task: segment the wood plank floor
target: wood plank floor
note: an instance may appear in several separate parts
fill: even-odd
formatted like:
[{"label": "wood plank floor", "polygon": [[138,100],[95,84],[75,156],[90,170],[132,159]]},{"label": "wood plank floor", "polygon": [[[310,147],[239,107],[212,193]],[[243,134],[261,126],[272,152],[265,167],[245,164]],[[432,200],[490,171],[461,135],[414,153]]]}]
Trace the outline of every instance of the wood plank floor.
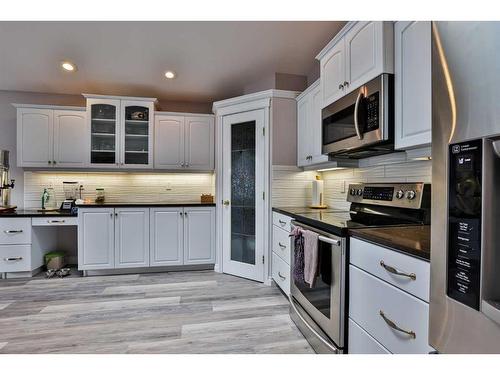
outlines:
[{"label": "wood plank floor", "polygon": [[235,277],[210,271],[191,271],[110,276],[76,277],[61,279],[46,279],[39,277],[32,279],[0,280],[0,353],[293,353],[313,353],[312,349],[290,319],[288,312],[288,302],[277,288]]}]

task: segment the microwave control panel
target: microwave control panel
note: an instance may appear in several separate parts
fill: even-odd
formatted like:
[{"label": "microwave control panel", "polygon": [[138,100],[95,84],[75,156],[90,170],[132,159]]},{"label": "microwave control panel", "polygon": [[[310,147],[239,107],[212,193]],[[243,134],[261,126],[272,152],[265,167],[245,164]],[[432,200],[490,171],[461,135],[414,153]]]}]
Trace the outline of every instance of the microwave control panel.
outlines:
[{"label": "microwave control panel", "polygon": [[379,107],[380,103],[379,98],[379,92],[375,92],[364,99],[365,119],[366,123],[365,124],[365,131],[370,131],[375,130],[379,128]]},{"label": "microwave control panel", "polygon": [[447,293],[449,297],[479,311],[480,298],[481,230],[482,209],[481,205],[482,191],[482,140],[466,142],[450,145],[449,152],[449,177],[448,238]]}]

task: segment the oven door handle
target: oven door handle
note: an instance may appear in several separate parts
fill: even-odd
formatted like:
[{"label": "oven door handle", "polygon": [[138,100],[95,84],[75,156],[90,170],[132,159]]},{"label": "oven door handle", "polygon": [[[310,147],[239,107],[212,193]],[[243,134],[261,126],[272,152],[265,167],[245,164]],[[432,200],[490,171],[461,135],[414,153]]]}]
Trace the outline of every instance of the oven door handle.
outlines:
[{"label": "oven door handle", "polygon": [[358,117],[359,105],[363,95],[362,91],[360,90],[356,99],[354,111],[354,120],[355,130],[359,140],[362,140],[363,139],[363,135],[361,132],[359,125]]},{"label": "oven door handle", "polygon": [[296,307],[294,302],[290,297],[290,304],[296,314],[302,322],[316,337],[319,340],[325,345],[332,351],[335,353],[338,353],[339,349],[334,346],[327,341],[303,318],[301,314]]},{"label": "oven door handle", "polygon": [[322,242],[326,242],[327,243],[335,246],[339,246],[341,245],[341,241],[339,240],[333,239],[323,236],[319,235],[321,236],[318,236],[318,240]]}]

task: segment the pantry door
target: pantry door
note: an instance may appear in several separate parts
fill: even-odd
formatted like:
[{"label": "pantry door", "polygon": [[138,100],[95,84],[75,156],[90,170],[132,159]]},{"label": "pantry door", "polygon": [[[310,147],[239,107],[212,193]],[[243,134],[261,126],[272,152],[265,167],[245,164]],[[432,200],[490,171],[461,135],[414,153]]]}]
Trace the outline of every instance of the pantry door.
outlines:
[{"label": "pantry door", "polygon": [[222,193],[223,215],[223,272],[262,282],[264,281],[264,253],[265,207],[264,203],[265,169],[265,109],[260,109],[222,117],[223,136],[223,189]]}]

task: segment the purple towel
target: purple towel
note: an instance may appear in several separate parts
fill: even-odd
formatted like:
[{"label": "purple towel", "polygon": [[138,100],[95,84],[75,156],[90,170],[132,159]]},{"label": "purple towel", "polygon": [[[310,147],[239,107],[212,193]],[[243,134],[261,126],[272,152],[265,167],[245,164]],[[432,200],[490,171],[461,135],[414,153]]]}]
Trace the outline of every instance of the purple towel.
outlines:
[{"label": "purple towel", "polygon": [[308,284],[310,288],[313,288],[315,283],[318,271],[318,234],[308,230],[304,230],[306,231],[302,231],[303,239],[304,267],[304,281]]},{"label": "purple towel", "polygon": [[293,239],[294,243],[294,255],[293,253],[294,261],[294,266],[292,272],[294,281],[300,283],[304,283],[304,238],[302,234],[303,232],[301,228],[295,227],[292,231],[290,235]]}]

